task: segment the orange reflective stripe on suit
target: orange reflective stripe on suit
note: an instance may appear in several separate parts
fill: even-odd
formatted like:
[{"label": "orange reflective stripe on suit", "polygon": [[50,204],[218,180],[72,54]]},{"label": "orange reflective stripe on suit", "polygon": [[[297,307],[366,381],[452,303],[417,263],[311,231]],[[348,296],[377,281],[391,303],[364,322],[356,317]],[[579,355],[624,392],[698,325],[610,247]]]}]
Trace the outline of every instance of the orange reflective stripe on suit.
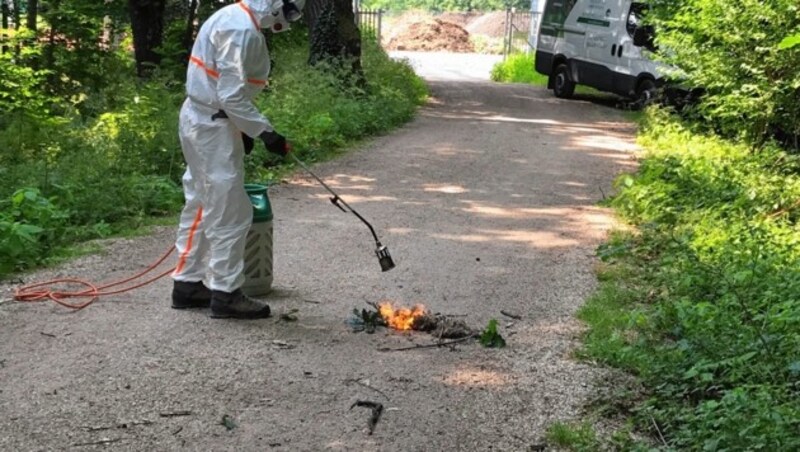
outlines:
[{"label": "orange reflective stripe on suit", "polygon": [[185,265],[188,255],[191,251],[193,243],[194,236],[201,220],[203,211],[202,207],[199,207],[193,223],[190,229],[188,238],[185,250],[183,252],[179,258],[179,260],[173,273],[175,275],[179,275],[183,269]]},{"label": "orange reflective stripe on suit", "polygon": [[[195,56],[190,56],[190,61],[205,71],[210,77],[214,79],[218,79],[220,75],[218,71],[212,69],[206,66],[202,60]],[[248,78],[247,81],[249,83],[259,85],[265,85],[267,84],[266,80],[257,79],[253,78]]]}]

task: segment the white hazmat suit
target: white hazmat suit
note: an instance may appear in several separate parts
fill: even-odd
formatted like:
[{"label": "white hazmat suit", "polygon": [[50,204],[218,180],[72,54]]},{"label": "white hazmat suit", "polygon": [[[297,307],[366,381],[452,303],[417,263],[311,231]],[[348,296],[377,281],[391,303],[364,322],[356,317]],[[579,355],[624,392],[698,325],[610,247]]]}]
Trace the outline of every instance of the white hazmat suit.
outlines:
[{"label": "white hazmat suit", "polygon": [[[209,289],[231,293],[243,284],[245,240],[252,221],[252,206],[244,188],[244,148],[241,133],[254,137],[273,130],[272,124],[254,107],[253,100],[265,88],[270,68],[269,54],[261,28],[271,28],[275,31],[284,31],[289,28],[282,11],[283,0],[244,0],[220,9],[205,22],[200,29],[192,50],[186,84],[187,97],[180,111],[179,135],[187,169],[183,177],[185,205],[181,214],[176,246],[179,256],[173,279],[177,281],[194,282],[206,280]],[[228,118],[211,119],[221,109]]]}]

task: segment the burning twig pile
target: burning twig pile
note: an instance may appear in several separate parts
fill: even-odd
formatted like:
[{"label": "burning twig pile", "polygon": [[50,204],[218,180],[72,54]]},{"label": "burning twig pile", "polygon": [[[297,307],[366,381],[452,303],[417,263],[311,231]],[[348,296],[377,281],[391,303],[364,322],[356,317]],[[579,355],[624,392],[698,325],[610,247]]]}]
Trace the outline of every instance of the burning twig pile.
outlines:
[{"label": "burning twig pile", "polygon": [[364,309],[360,311],[354,310],[355,318],[353,322],[355,328],[370,333],[374,332],[377,326],[382,326],[401,331],[423,331],[442,339],[457,339],[474,335],[476,331],[471,328],[462,320],[454,319],[453,317],[436,313],[432,313],[422,305],[416,305],[412,308],[401,307],[397,309],[391,302],[385,301],[377,304],[368,303],[375,311]]}]

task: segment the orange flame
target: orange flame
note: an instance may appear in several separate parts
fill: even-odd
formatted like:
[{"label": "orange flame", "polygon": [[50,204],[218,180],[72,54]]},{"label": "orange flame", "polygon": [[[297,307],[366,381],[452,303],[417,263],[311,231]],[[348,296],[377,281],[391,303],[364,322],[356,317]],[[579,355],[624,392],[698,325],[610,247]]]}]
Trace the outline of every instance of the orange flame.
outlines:
[{"label": "orange flame", "polygon": [[402,307],[395,309],[391,302],[383,302],[378,305],[380,314],[388,326],[395,329],[404,331],[407,330],[411,330],[416,319],[423,316],[427,312],[424,306],[420,304],[415,305],[412,309]]}]

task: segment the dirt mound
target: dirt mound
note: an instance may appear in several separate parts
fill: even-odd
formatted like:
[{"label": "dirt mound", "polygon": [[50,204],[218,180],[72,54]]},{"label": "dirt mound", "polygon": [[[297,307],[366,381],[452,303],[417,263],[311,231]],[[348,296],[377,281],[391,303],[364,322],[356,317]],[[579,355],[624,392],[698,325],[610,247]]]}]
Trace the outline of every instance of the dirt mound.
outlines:
[{"label": "dirt mound", "polygon": [[438,19],[457,24],[463,27],[466,27],[475,20],[482,16],[483,13],[479,12],[444,12],[435,17]]},{"label": "dirt mound", "polygon": [[457,24],[437,19],[427,19],[410,24],[397,32],[389,41],[385,47],[390,50],[437,51],[462,52],[470,52],[474,50],[469,38],[469,33],[463,28]]},{"label": "dirt mound", "polygon": [[472,34],[493,37],[503,37],[504,35],[506,24],[506,12],[502,11],[497,11],[495,12],[487,13],[470,22],[466,27],[467,31]]}]

